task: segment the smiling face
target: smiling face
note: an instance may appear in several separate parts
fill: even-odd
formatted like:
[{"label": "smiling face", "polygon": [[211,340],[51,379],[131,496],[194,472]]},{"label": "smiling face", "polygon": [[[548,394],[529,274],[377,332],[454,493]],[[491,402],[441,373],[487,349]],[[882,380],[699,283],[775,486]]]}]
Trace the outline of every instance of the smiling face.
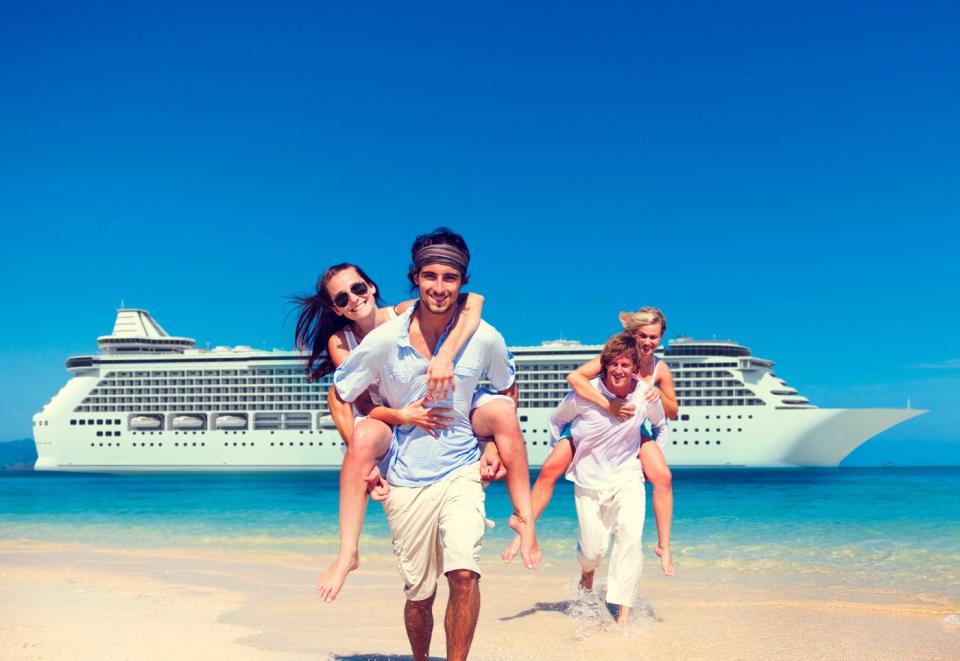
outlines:
[{"label": "smiling face", "polygon": [[652,354],[660,344],[662,337],[662,324],[657,323],[647,325],[638,327],[633,334],[636,340],[642,358],[644,358]]},{"label": "smiling face", "polygon": [[[352,321],[365,316],[376,310],[375,296],[376,290],[374,285],[365,281],[353,267],[340,270],[326,283],[326,291],[332,301],[336,301],[338,297],[346,296],[346,301],[343,306],[339,306],[334,302],[332,309],[338,315],[344,316]],[[363,288],[367,288],[365,293],[359,293]]]},{"label": "smiling face", "polygon": [[451,310],[457,301],[462,283],[462,277],[460,271],[453,267],[443,264],[425,264],[413,278],[419,290],[419,298],[424,307],[433,314],[443,314]]},{"label": "smiling face", "polygon": [[630,354],[624,353],[612,358],[607,364],[605,370],[604,384],[614,394],[622,395],[628,388],[631,382],[633,375],[635,366],[634,357]]}]

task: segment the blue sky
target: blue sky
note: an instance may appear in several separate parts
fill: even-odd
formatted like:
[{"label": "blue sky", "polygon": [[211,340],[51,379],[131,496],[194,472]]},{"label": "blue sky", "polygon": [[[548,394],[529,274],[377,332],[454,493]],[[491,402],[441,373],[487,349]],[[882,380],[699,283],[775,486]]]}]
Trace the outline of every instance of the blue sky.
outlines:
[{"label": "blue sky", "polygon": [[820,406],[904,406],[907,400],[932,412],[877,438],[850,458],[865,463],[960,463],[960,370],[957,243],[960,214],[960,53],[956,33],[960,12],[955,3],[704,3],[577,6],[554,4],[358,4],[176,4],[8,4],[0,29],[0,215],[5,230],[0,297],[7,321],[0,328],[0,439],[29,436],[30,418],[65,382],[64,357],[95,350],[95,336],[109,332],[118,303],[148,308],[168,331],[206,343],[290,347],[293,329],[284,297],[309,289],[324,266],[346,260],[362,263],[392,301],[404,297],[409,244],[415,235],[445,223],[466,235],[474,254],[472,288],[488,296],[486,315],[514,345],[561,337],[599,342],[616,329],[616,312],[654,303],[669,315],[668,336],[732,337],[777,363],[777,372]]}]

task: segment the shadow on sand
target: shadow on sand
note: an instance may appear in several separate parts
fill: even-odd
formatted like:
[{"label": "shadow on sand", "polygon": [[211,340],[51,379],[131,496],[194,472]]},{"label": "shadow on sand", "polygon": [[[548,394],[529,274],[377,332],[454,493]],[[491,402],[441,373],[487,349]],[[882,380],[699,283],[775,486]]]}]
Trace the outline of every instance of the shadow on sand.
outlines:
[{"label": "shadow on sand", "polygon": [[[505,617],[501,617],[499,621],[507,621],[530,616],[538,612],[558,612],[573,617],[581,616],[584,612],[584,607],[590,608],[591,603],[580,600],[566,600],[557,602],[537,602],[533,607]],[[660,623],[662,618],[658,617],[649,602],[645,602],[635,607],[634,617],[644,617]],[[617,616],[617,606],[604,602],[595,602],[591,605],[597,610],[605,609],[611,618],[615,620]]]},{"label": "shadow on sand", "polygon": [[537,602],[533,607],[509,616],[501,617],[500,621],[507,621],[532,615],[537,612],[557,612],[569,614],[572,608],[577,602],[570,600],[556,602]]}]

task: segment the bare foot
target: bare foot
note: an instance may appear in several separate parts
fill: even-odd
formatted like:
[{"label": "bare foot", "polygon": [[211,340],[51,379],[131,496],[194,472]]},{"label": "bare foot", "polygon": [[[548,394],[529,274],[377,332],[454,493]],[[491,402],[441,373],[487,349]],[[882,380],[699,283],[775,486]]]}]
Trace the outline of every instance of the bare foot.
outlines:
[{"label": "bare foot", "polygon": [[591,592],[593,588],[594,571],[587,572],[585,571],[581,573],[581,577],[578,588],[583,592]]},{"label": "bare foot", "polygon": [[658,545],[655,549],[655,553],[661,560],[661,564],[664,574],[668,576],[675,576],[675,568],[672,559],[672,554],[670,548]]},{"label": "bare foot", "polygon": [[534,524],[525,522],[518,514],[515,513],[510,516],[509,523],[510,527],[520,536],[520,542],[519,551],[525,567],[528,569],[539,569],[542,559],[542,553],[536,537]]},{"label": "bare foot", "polygon": [[342,558],[338,557],[336,561],[330,565],[318,581],[317,586],[317,592],[321,600],[328,602],[333,602],[338,595],[344,583],[348,573],[358,568],[359,564],[359,556],[355,553],[347,558]]},{"label": "bare foot", "polygon": [[[521,538],[518,533],[503,550],[501,553],[502,560],[506,563],[510,563],[521,549]],[[512,517],[511,519],[511,525],[512,523]]]}]

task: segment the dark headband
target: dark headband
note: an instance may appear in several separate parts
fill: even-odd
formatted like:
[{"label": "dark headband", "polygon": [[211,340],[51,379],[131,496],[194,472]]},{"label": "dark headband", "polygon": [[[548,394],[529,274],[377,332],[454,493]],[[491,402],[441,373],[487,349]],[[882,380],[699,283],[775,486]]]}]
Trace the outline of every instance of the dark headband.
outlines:
[{"label": "dark headband", "polygon": [[435,244],[422,247],[415,254],[414,262],[417,270],[428,264],[443,264],[457,269],[462,275],[466,274],[469,258],[465,252],[449,244]]}]

